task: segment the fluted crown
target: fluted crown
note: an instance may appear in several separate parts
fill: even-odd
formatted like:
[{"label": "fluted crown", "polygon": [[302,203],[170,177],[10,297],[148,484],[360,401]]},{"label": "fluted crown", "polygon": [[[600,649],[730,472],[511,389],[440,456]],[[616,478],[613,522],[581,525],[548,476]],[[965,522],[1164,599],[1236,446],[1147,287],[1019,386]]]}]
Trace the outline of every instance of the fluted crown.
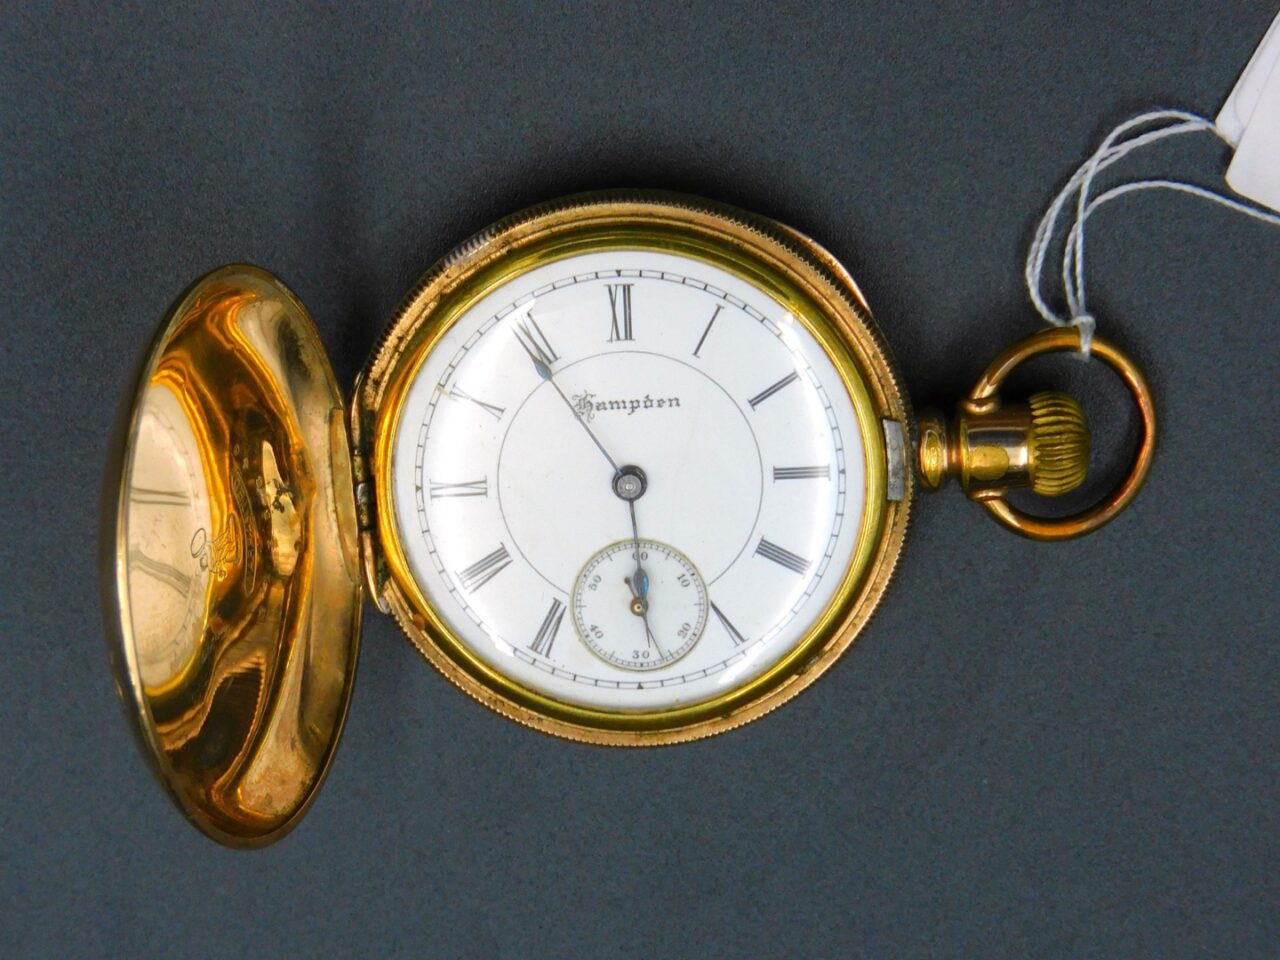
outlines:
[{"label": "fluted crown", "polygon": [[1029,398],[1032,421],[1029,437],[1030,471],[1033,491],[1045,495],[1059,495],[1073,490],[1083,482],[1087,469],[1090,446],[1090,435],[1082,409],[1074,398],[1064,393],[1052,391],[1037,393]]}]

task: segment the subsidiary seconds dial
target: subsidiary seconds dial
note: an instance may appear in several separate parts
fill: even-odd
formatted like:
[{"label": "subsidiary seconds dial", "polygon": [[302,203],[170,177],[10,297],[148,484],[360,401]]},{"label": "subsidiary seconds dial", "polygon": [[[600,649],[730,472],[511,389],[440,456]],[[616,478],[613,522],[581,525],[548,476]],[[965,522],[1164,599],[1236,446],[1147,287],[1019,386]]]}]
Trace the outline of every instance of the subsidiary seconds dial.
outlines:
[{"label": "subsidiary seconds dial", "polygon": [[637,544],[629,539],[604,548],[589,561],[577,579],[573,595],[574,623],[583,641],[591,651],[610,664],[630,670],[652,670],[667,666],[687,654],[702,635],[708,612],[707,590],[694,564],[680,552],[662,543],[642,538]]}]

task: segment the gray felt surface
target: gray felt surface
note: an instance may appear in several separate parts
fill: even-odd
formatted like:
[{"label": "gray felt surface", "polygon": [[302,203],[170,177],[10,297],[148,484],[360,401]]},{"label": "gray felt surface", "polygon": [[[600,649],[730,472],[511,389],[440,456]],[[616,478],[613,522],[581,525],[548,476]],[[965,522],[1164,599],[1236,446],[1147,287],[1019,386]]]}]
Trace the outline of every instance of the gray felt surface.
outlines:
[{"label": "gray felt surface", "polygon": [[[1280,233],[1183,196],[1140,195],[1099,216],[1088,262],[1100,327],[1142,359],[1155,384],[1165,434],[1153,477],[1135,507],[1099,536],[1064,546],[1040,546],[1006,535],[954,492],[921,501],[896,583],[861,641],[820,683],[778,713],[737,732],[693,745],[639,753],[583,747],[533,734],[472,703],[431,670],[388,620],[369,615],[350,724],[331,776],[305,823],[278,846],[248,855],[219,849],[188,827],[149,777],[117,707],[104,652],[97,589],[97,500],[113,409],[163,308],[190,279],[222,261],[248,259],[280,272],[311,308],[343,382],[350,383],[401,294],[432,261],[484,224],[532,202],[592,187],[654,185],[708,195],[780,218],[823,240],[857,275],[920,402],[947,400],[965,388],[996,349],[1037,326],[1020,288],[1020,262],[1036,216],[1085,149],[1127,114],[1161,103],[1215,112],[1274,14],[1274,0],[986,3],[315,5],[6,4],[0,22],[0,466],[7,495],[0,567],[0,954],[7,956],[828,957],[1275,957],[1280,950],[1276,345]],[[1097,470],[1120,471],[1135,425],[1103,370],[1062,361],[1041,372],[1087,390],[1099,431]],[[1207,136],[1163,149],[1128,168],[1221,183],[1225,152]]]}]

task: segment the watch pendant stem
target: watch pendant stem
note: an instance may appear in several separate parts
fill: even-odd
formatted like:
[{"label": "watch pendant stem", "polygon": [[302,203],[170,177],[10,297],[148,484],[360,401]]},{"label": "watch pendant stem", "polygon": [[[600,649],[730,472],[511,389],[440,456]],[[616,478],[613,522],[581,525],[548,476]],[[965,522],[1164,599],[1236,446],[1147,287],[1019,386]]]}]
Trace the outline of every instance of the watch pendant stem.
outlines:
[{"label": "watch pendant stem", "polygon": [[920,417],[918,459],[922,486],[935,490],[953,476],[971,499],[979,500],[1002,496],[1010,488],[1028,487],[1037,494],[1056,496],[1077,488],[1085,479],[1090,445],[1090,434],[1080,405],[1066,393],[1046,392],[1034,394],[1026,404],[1010,405],[961,403],[952,424],[935,412],[926,412]]}]

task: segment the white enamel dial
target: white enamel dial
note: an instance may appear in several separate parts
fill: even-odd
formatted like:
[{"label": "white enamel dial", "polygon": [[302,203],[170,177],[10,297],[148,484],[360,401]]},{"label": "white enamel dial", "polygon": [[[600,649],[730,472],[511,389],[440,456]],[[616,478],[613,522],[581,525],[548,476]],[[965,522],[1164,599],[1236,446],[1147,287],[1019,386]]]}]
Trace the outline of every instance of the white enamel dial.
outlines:
[{"label": "white enamel dial", "polygon": [[[619,712],[667,710],[715,698],[756,678],[797,647],[831,602],[853,556],[865,503],[864,444],[850,397],[832,361],[808,329],[769,294],[726,269],[699,259],[649,250],[618,249],[577,254],[537,266],[492,290],[457,318],[416,369],[395,426],[391,466],[392,505],[406,561],[424,596],[475,656],[519,685],[565,703]],[[642,618],[630,612],[635,541],[649,543],[649,643]],[[589,569],[607,572],[608,616],[580,588]],[[644,477],[644,490],[618,492],[619,476],[634,466]],[[692,593],[676,599],[680,572],[691,576]]]}]

